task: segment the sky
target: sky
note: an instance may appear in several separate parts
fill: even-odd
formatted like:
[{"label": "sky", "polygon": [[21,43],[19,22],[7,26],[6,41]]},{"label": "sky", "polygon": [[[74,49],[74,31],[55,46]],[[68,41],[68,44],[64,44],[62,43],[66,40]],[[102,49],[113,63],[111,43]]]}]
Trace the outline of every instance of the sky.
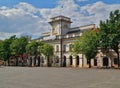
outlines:
[{"label": "sky", "polygon": [[115,10],[118,9],[120,10],[120,0],[0,0],[0,40],[3,40],[10,37],[10,36],[15,35],[18,37],[26,35],[31,36],[33,40],[34,39],[39,38],[43,32],[47,32],[50,31],[49,19],[55,16],[63,15],[64,16],[70,17],[73,23],[72,22],[71,27],[82,26],[90,24],[96,24],[96,27],[99,27],[99,23],[101,19],[102,20],[104,21],[109,18],[109,14],[110,12]]}]

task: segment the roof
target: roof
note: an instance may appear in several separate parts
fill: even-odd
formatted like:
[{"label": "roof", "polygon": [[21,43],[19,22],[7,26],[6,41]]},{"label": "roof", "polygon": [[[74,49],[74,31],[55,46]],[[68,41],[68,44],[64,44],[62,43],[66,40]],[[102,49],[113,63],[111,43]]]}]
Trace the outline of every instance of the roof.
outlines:
[{"label": "roof", "polygon": [[81,32],[81,30],[73,30],[71,31],[70,31],[66,34],[76,33]]}]

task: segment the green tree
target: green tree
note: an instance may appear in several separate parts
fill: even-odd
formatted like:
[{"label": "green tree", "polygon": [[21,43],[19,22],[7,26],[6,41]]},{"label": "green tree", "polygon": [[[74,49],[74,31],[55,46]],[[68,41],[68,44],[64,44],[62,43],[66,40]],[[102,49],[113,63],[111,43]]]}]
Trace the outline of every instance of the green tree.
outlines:
[{"label": "green tree", "polygon": [[96,56],[98,44],[99,36],[98,38],[97,33],[98,32],[94,31],[99,29],[92,29],[94,30],[89,30],[83,33],[81,37],[77,39],[73,45],[73,53],[75,54],[79,54],[80,53],[84,54],[89,62],[89,69],[91,67],[91,63],[90,63],[92,58],[94,58]]},{"label": "green tree", "polygon": [[[23,55],[23,54],[27,53],[26,52],[25,48],[28,43],[28,37],[24,36],[22,36],[22,37],[14,39],[10,45],[11,55],[14,55],[16,60],[16,65],[18,65],[18,58],[20,57],[22,61],[23,57],[22,59]],[[23,62],[22,64],[24,64]],[[21,58],[21,56],[22,56],[22,57]]]},{"label": "green tree", "polygon": [[31,55],[36,55],[40,54],[40,52],[39,47],[43,45],[43,43],[41,42],[31,41],[31,42],[27,44],[26,48],[26,52]]},{"label": "green tree", "polygon": [[14,40],[13,41],[10,46],[11,54],[14,55],[18,55],[16,56],[21,55],[25,53],[26,53],[26,52],[25,48],[28,43],[28,37],[23,36],[19,38],[17,38]]},{"label": "green tree", "polygon": [[0,57],[6,61],[7,60],[8,60],[11,55],[10,46],[14,39],[16,39],[16,36],[14,35],[12,36],[8,39],[6,39],[0,42]]},{"label": "green tree", "polygon": [[[50,60],[50,56],[53,56],[53,50],[54,50],[52,45],[50,45],[46,43],[44,44],[39,48],[41,53],[45,55],[47,59],[47,62],[51,61]],[[48,67],[49,65],[51,63],[48,63]]]},{"label": "green tree", "polygon": [[118,47],[120,43],[120,11],[118,10],[114,10],[116,11],[110,12],[109,20],[108,18],[106,21],[100,21],[100,33],[99,34],[101,38],[100,39],[100,43],[101,49],[104,51],[102,52],[108,53],[109,48],[111,48],[117,53],[118,59],[118,67],[120,67],[119,56],[119,47]]}]

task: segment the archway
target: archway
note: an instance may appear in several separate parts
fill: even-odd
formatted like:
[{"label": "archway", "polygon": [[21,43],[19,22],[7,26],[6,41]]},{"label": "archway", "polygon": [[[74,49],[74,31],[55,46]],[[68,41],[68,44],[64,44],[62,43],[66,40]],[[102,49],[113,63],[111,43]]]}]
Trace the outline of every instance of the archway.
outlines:
[{"label": "archway", "polygon": [[66,67],[66,56],[64,56],[63,59],[63,67]]},{"label": "archway", "polygon": [[34,66],[36,66],[36,64],[37,56],[34,56]]},{"label": "archway", "polygon": [[76,65],[79,66],[79,56],[77,56],[76,59]]},{"label": "archway", "polygon": [[40,57],[41,56],[37,56],[37,62],[38,60],[37,66],[40,66],[40,60],[41,62]]},{"label": "archway", "polygon": [[94,59],[94,66],[97,66],[97,59]]},{"label": "archway", "polygon": [[105,66],[107,68],[109,64],[109,61],[107,57],[104,57],[103,60],[103,66]]},{"label": "archway", "polygon": [[73,60],[72,56],[69,57],[70,61],[70,67],[73,63],[73,61],[72,58]]},{"label": "archway", "polygon": [[30,66],[32,66],[32,57],[30,57]]}]

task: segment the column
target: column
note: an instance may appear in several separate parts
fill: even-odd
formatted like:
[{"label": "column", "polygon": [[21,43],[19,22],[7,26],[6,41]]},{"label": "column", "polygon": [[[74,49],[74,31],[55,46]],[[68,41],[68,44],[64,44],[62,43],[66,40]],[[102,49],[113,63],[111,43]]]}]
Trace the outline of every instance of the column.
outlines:
[{"label": "column", "polygon": [[91,59],[91,61],[90,64],[91,62],[91,67],[94,67],[94,59]]},{"label": "column", "polygon": [[82,64],[83,64],[81,57],[79,60],[79,67],[82,68]]},{"label": "column", "polygon": [[70,59],[68,57],[66,60],[66,67],[70,67]]},{"label": "column", "polygon": [[73,60],[73,67],[76,67],[76,58],[71,59]]}]

